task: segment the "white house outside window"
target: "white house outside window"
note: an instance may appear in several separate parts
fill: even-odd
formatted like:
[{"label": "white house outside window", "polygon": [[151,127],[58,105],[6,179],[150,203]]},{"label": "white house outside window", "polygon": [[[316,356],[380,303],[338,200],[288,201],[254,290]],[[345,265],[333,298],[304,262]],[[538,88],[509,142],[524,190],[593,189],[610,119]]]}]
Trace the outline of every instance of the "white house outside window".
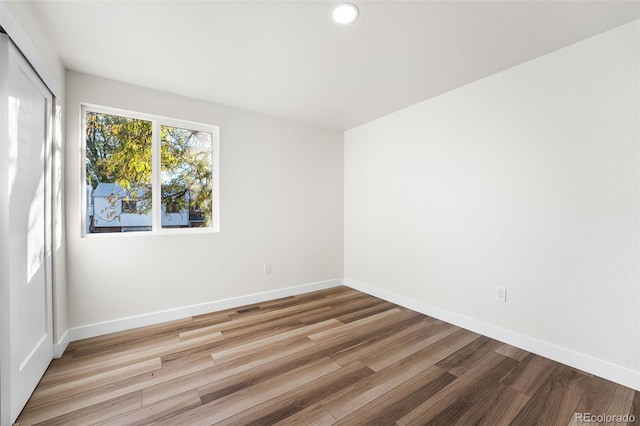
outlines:
[{"label": "white house outside window", "polygon": [[85,190],[84,234],[128,232],[197,232],[218,230],[218,128],[214,126],[94,106],[83,106],[82,110],[84,134],[83,133]]}]

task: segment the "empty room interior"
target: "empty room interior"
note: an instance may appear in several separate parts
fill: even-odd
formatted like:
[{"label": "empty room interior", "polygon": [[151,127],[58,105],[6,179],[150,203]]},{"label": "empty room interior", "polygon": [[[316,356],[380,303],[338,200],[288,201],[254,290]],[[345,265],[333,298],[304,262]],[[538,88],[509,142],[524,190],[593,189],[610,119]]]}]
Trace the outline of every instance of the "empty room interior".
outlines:
[{"label": "empty room interior", "polygon": [[640,1],[180,1],[0,0],[0,425],[334,425],[499,425],[640,424]]}]

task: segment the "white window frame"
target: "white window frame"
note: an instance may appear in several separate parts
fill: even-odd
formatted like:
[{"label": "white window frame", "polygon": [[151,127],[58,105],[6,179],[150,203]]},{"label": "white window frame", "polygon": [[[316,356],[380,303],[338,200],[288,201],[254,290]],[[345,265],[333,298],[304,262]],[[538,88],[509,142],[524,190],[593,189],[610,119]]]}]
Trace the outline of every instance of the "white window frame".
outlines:
[{"label": "white window frame", "polygon": [[[80,166],[81,174],[80,196],[81,202],[81,227],[82,237],[92,237],[107,238],[116,236],[123,237],[150,235],[192,234],[207,233],[219,233],[219,127],[214,125],[206,124],[117,108],[109,107],[86,103],[81,103],[81,127],[80,132],[81,162]],[[152,231],[139,232],[91,233],[87,232],[86,213],[87,206],[86,181],[86,111],[120,116],[152,122]],[[162,212],[161,199],[161,142],[161,126],[168,126],[210,133],[212,137],[212,205],[211,227],[183,228],[162,228],[161,223]]]}]

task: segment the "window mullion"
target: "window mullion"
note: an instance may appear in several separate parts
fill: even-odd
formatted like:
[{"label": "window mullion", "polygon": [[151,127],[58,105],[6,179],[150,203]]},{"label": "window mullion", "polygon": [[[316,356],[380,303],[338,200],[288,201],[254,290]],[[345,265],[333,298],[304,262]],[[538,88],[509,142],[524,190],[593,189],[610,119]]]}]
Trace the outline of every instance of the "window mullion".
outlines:
[{"label": "window mullion", "polygon": [[160,125],[157,120],[153,120],[152,129],[152,231],[156,232],[161,230],[161,217],[162,213],[161,204],[161,157],[160,134]]}]

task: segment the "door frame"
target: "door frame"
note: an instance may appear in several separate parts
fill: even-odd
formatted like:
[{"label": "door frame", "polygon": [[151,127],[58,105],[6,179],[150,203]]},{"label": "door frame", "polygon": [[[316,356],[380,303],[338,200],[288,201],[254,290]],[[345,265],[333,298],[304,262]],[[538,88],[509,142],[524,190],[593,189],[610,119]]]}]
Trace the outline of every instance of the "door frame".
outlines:
[{"label": "door frame", "polygon": [[[46,62],[38,48],[53,47],[42,43],[37,48],[32,42],[26,30],[6,4],[5,0],[0,0],[0,33],[5,32],[31,65],[53,95],[54,114],[57,114],[57,109],[62,105],[61,101],[64,97],[62,80],[58,80],[50,67],[57,65]],[[7,349],[2,343],[4,334],[4,325],[0,317],[0,384],[5,374],[2,367],[4,354]],[[0,255],[0,307],[6,295],[3,289],[5,280],[4,265]],[[0,426],[10,424],[10,415],[8,410],[0,405]],[[54,349],[56,344],[55,340],[60,338],[59,334],[63,336],[67,334],[56,328],[56,306],[52,305],[53,312],[54,340]],[[55,126],[61,125],[54,120],[52,136],[58,138],[63,136]],[[5,114],[0,113],[4,120],[0,117],[0,129],[5,128],[7,118]],[[5,399],[0,385],[0,402]],[[0,61],[0,75],[6,65]],[[54,193],[59,190],[55,185],[51,187]],[[52,289],[55,293],[56,283],[52,281]],[[0,222],[5,215],[0,210]],[[57,140],[52,142],[59,145],[62,141]],[[57,168],[61,164],[49,164]],[[55,235],[55,229],[51,229],[52,235]],[[56,205],[52,204],[55,213]],[[64,240],[64,234],[59,236]],[[52,302],[55,305],[55,295]],[[5,107],[0,105],[0,110]],[[0,186],[3,180],[0,179]]]}]

